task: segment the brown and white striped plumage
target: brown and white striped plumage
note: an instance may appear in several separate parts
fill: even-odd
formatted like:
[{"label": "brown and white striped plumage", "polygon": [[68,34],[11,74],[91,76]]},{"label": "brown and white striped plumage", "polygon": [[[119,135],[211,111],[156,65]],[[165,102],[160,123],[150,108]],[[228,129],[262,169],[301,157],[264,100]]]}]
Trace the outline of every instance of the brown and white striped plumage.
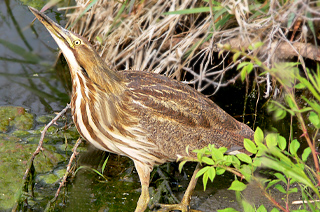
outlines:
[{"label": "brown and white striped plumage", "polygon": [[108,93],[105,89],[91,80],[89,74],[84,74],[84,70],[75,74],[73,80],[73,91],[71,105],[74,122],[83,137],[100,149],[129,157],[135,161],[143,163],[150,172],[154,165],[176,160],[179,156],[186,156],[185,146],[189,145],[190,150],[202,148],[212,143],[219,147],[224,146],[231,148],[241,149],[243,138],[252,138],[252,130],[245,125],[235,120],[210,100],[193,89],[179,82],[160,75],[138,71],[126,71],[117,73],[120,86],[117,94]]},{"label": "brown and white striped plumage", "polygon": [[61,49],[69,65],[72,81],[72,94],[71,105],[73,120],[81,136],[98,148],[103,150],[130,157],[135,163],[142,185],[142,193],[136,211],[144,211],[149,197],[148,193],[149,175],[154,165],[161,164],[168,161],[174,161],[181,156],[187,156],[186,147],[189,146],[191,156],[195,157],[191,150],[203,148],[209,144],[214,144],[218,147],[224,146],[236,150],[242,149],[244,138],[253,139],[253,131],[246,125],[237,121],[221,109],[209,99],[192,88],[179,82],[157,74],[135,71],[129,71],[117,72],[109,68],[86,39],[59,26],[42,13],[30,8],[35,15],[46,27]]}]

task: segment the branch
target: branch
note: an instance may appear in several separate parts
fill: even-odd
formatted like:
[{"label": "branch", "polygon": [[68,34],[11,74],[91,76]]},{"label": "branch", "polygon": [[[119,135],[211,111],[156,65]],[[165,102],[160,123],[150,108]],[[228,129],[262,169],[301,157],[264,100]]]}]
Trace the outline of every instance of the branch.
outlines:
[{"label": "branch", "polygon": [[25,182],[30,172],[30,170],[32,166],[34,160],[37,154],[38,155],[43,149],[43,141],[46,133],[48,129],[51,125],[55,124],[58,119],[64,114],[65,114],[68,109],[70,108],[70,104],[67,104],[67,105],[62,111],[57,114],[55,118],[54,118],[46,125],[44,129],[41,133],[41,134],[38,146],[37,148],[31,157],[28,163],[29,165],[30,166],[26,169],[23,179]]},{"label": "branch", "polygon": [[67,178],[69,175],[71,167],[73,161],[76,157],[78,154],[77,149],[80,144],[81,144],[82,140],[83,139],[79,138],[73,148],[73,152],[69,160],[69,162],[67,166],[67,169],[65,173],[61,182],[60,183],[59,187],[56,192],[54,198],[49,201],[46,207],[45,211],[50,211],[50,208],[53,202],[54,203],[57,199],[58,197],[62,187],[64,186],[67,180]]}]

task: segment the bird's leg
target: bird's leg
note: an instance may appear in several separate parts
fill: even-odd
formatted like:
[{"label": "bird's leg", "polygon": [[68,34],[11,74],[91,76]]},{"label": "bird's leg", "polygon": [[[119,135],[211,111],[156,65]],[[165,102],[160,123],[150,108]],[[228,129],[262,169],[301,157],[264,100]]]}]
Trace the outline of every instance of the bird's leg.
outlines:
[{"label": "bird's leg", "polygon": [[190,209],[190,206],[191,196],[197,183],[197,180],[196,175],[200,169],[200,164],[197,164],[197,165],[190,181],[182,200],[179,204],[160,204],[158,205],[162,208],[157,212],[167,212],[175,210],[179,210],[183,212],[194,211],[194,212],[197,210],[194,210]]},{"label": "bird's leg", "polygon": [[138,173],[141,183],[142,188],[141,190],[141,194],[139,198],[135,212],[142,212],[146,210],[148,203],[150,199],[149,192],[148,188],[149,188],[150,175],[150,171],[149,168],[137,161],[134,161],[136,169]]}]

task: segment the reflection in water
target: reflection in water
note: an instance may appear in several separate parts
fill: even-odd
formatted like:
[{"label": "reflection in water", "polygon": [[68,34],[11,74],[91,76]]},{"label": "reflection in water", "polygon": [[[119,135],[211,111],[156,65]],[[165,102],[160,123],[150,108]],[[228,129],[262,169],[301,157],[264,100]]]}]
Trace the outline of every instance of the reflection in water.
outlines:
[{"label": "reflection in water", "polygon": [[[0,1],[0,12],[1,16],[0,23],[1,30],[0,37],[0,105],[11,105],[22,106],[31,109],[31,112],[38,114],[60,110],[69,100],[63,85],[58,79],[56,73],[52,68],[54,63],[57,51],[56,44],[49,38],[49,34],[41,27],[37,23],[33,26],[29,26],[35,17],[29,12],[27,7],[23,5],[18,1],[10,0]],[[59,13],[50,12],[46,13],[54,19],[54,16],[59,17]],[[40,39],[44,42],[39,42]]]}]

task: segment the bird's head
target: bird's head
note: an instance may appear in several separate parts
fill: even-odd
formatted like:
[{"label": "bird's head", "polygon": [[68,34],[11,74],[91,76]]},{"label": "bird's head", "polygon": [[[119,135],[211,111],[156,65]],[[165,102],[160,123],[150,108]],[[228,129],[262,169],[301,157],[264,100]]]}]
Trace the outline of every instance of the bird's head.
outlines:
[{"label": "bird's head", "polygon": [[[101,81],[107,78],[111,80],[120,80],[116,72],[111,70],[106,64],[103,60],[98,54],[90,43],[83,37],[62,27],[53,21],[46,15],[31,7],[29,7],[30,10],[36,17],[46,28],[54,39],[58,45],[67,61],[72,75],[78,72],[84,71],[87,76],[97,84],[101,84],[109,83]],[[108,77],[104,76],[107,73]]]}]

